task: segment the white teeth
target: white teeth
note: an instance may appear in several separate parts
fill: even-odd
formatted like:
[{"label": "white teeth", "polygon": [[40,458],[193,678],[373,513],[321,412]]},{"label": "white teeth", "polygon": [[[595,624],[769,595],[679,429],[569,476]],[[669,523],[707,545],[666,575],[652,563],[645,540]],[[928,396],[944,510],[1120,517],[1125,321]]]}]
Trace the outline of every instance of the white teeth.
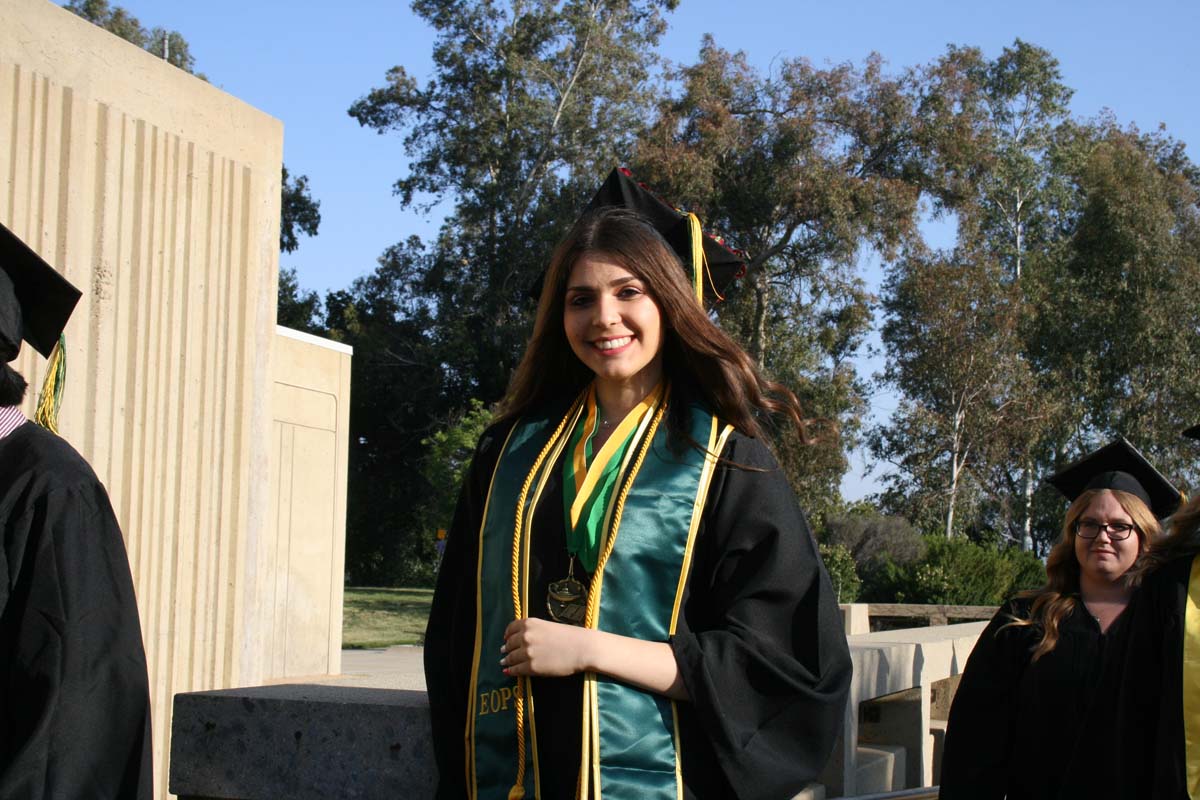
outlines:
[{"label": "white teeth", "polygon": [[630,342],[633,337],[627,336],[619,338],[600,341],[594,343],[597,348],[603,350],[613,350],[624,346]]}]

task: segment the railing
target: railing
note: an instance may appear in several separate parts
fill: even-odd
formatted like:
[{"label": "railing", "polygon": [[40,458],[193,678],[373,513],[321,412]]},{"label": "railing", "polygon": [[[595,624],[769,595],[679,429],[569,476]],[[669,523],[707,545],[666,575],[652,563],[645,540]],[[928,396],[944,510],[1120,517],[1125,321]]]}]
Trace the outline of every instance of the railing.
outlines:
[{"label": "railing", "polygon": [[867,612],[871,618],[883,617],[892,618],[910,618],[927,619],[930,626],[949,624],[950,620],[963,621],[990,620],[997,610],[998,606],[957,605],[893,604],[877,603],[869,603]]}]

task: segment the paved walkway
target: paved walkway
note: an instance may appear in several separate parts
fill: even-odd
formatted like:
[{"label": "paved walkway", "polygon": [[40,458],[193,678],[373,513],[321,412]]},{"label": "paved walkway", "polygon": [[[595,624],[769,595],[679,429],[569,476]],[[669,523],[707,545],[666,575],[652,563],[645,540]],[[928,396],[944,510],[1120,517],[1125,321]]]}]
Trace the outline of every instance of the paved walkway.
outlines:
[{"label": "paved walkway", "polygon": [[426,690],[423,667],[423,648],[416,646],[394,646],[384,649],[355,649],[342,651],[342,676],[328,679],[341,685],[397,689]]}]

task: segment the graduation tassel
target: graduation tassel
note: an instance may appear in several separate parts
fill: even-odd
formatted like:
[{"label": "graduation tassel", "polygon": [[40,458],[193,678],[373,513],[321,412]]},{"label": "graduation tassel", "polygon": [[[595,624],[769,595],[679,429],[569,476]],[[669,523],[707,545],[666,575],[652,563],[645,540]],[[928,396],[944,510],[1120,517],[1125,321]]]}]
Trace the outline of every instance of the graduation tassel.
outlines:
[{"label": "graduation tassel", "polygon": [[53,433],[58,434],[58,416],[65,384],[65,336],[60,334],[58,343],[51,355],[39,398],[35,414],[35,422]]},{"label": "graduation tassel", "polygon": [[706,253],[704,247],[704,235],[699,218],[693,213],[688,213],[687,217],[691,241],[693,288],[698,302],[704,307],[704,292],[706,279],[714,294],[717,302],[724,301],[724,297],[717,289],[710,272]]}]

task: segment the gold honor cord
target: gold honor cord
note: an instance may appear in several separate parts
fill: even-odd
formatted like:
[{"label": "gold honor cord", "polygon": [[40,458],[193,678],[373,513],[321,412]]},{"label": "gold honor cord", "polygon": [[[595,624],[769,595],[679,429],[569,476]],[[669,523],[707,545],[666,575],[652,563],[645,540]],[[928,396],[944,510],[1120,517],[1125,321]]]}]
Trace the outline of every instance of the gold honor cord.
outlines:
[{"label": "gold honor cord", "polygon": [[59,340],[51,355],[35,412],[35,422],[53,433],[58,434],[58,416],[66,380],[65,336],[60,334]]},{"label": "gold honor cord", "polygon": [[1184,643],[1182,659],[1182,699],[1187,789],[1190,799],[1200,800],[1200,556],[1193,558],[1190,573],[1184,625]]},{"label": "gold honor cord", "polygon": [[[525,501],[532,483],[549,453],[556,445],[570,419],[574,418],[578,408],[578,400],[560,422],[552,435],[535,460],[522,485],[516,505],[511,568],[511,588],[515,620],[525,617],[521,595],[520,566]],[[508,795],[509,800],[523,800],[526,766],[524,703],[526,688],[526,679],[522,676],[516,676],[517,688],[514,694],[514,707],[518,752],[517,776]]]}]

